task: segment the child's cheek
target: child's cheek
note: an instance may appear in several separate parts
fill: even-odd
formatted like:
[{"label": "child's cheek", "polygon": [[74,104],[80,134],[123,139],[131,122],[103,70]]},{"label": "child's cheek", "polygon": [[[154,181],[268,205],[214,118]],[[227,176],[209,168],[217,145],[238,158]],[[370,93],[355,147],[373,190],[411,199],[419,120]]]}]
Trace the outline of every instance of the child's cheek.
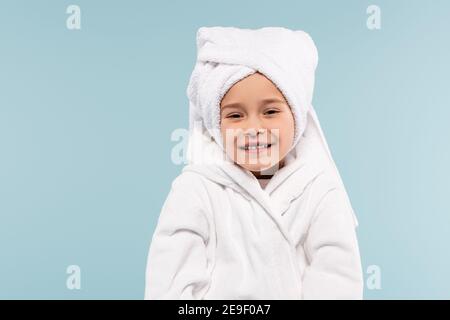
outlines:
[{"label": "child's cheek", "polygon": [[231,159],[235,160],[237,149],[235,134],[235,130],[232,128],[226,127],[222,127],[222,131],[221,129],[222,135],[224,148],[226,152]]}]

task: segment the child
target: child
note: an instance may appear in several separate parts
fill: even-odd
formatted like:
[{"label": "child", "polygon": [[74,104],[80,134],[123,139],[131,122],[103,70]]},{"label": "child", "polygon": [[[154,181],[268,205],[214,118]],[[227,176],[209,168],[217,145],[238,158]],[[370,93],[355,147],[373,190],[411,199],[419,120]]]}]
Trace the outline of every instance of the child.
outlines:
[{"label": "child", "polygon": [[164,204],[152,240],[148,257],[145,294],[145,299],[361,299],[363,287],[361,264],[356,234],[357,221],[312,105],[315,70],[318,62],[317,50],[308,33],[277,27],[269,27],[258,29],[242,29],[230,27],[201,27],[197,33],[197,63],[191,76],[187,92],[190,103],[190,132],[188,152],[189,162],[175,180]]}]

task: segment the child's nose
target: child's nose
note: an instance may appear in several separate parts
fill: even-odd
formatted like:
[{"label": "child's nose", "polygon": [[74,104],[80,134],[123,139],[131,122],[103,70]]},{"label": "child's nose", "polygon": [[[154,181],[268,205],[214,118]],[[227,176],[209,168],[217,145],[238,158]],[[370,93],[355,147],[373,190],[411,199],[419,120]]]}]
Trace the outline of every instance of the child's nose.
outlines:
[{"label": "child's nose", "polygon": [[264,133],[265,130],[262,128],[255,128],[252,127],[248,128],[243,132],[245,136],[257,136],[259,134]]},{"label": "child's nose", "polygon": [[264,130],[264,128],[262,124],[258,119],[256,119],[248,121],[247,125],[244,129],[244,134],[247,135],[256,136],[259,132],[263,132]]}]

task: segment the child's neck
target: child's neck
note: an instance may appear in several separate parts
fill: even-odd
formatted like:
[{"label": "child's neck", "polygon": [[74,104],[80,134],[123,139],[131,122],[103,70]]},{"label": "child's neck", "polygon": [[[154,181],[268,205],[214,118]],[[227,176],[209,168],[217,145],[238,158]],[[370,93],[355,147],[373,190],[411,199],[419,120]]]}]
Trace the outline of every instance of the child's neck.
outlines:
[{"label": "child's neck", "polygon": [[268,169],[261,171],[251,171],[254,176],[258,179],[271,179],[276,172],[284,166],[284,159],[281,161],[276,165]]}]

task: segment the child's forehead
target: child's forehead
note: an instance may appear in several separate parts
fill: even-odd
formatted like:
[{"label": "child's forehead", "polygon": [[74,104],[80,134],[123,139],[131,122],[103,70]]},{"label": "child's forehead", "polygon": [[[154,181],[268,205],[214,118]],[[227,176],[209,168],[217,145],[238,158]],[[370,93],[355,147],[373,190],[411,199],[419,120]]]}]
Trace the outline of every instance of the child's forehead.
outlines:
[{"label": "child's forehead", "polygon": [[237,90],[244,89],[248,90],[250,88],[259,88],[259,89],[263,88],[267,90],[277,90],[277,88],[275,84],[267,77],[263,74],[258,72],[256,72],[252,74],[247,76],[233,84],[229,90],[229,91],[232,90],[236,91]]},{"label": "child's forehead", "polygon": [[239,103],[246,102],[258,102],[263,103],[272,102],[281,102],[286,103],[286,100],[281,92],[273,82],[263,75],[259,73],[255,73],[239,81],[232,86],[230,88],[223,97],[221,101],[221,107],[232,105],[238,106]]}]

